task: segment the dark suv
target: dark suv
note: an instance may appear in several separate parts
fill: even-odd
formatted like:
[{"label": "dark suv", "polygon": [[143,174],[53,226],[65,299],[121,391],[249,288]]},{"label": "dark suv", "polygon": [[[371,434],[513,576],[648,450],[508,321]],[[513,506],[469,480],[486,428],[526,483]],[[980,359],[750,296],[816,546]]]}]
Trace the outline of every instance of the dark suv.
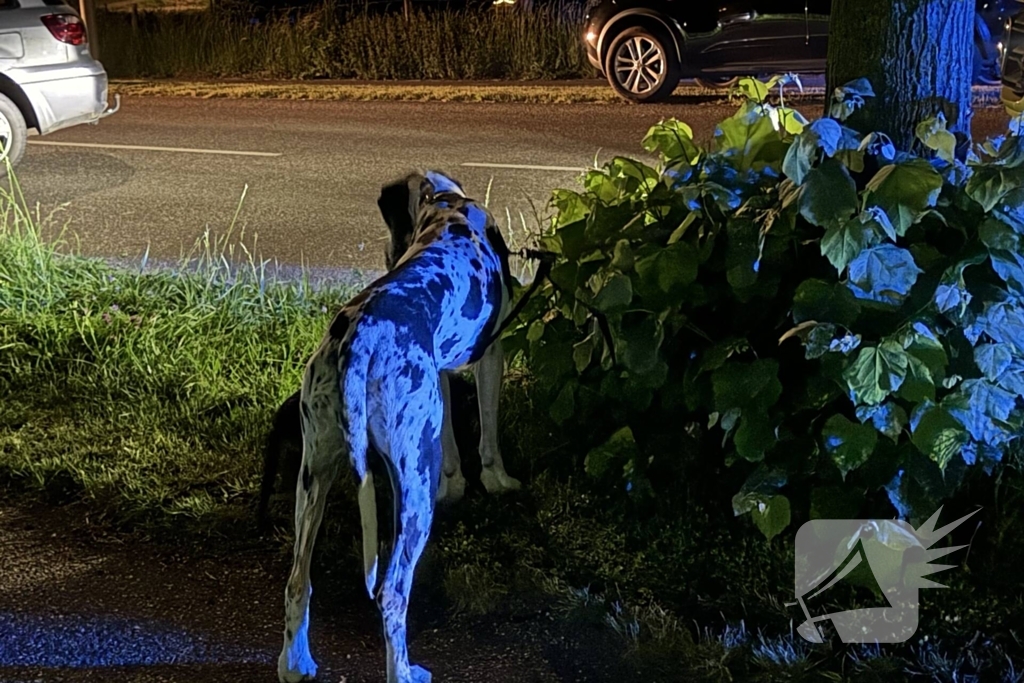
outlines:
[{"label": "dark suv", "polygon": [[1002,85],[1002,100],[1009,111],[1015,115],[1024,116],[1024,0],[1017,0],[1019,4],[1015,6],[1017,13],[1008,21],[1004,35],[1003,42]]},{"label": "dark suv", "polygon": [[[824,73],[831,0],[737,0],[689,2],[682,0],[593,0],[586,15],[583,40],[590,62],[605,76],[619,96],[638,102],[663,101],[669,97],[681,78],[693,78],[705,86],[729,86],[740,76],[788,72],[801,74]],[[974,82],[998,85],[1000,57],[997,46],[1007,17],[1013,10],[1014,0],[976,0]]]}]

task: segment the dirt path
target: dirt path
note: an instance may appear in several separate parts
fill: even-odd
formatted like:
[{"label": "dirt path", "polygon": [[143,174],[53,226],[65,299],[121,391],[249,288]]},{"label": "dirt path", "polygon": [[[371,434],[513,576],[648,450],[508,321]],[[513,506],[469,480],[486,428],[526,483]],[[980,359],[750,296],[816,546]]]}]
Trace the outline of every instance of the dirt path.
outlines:
[{"label": "dirt path", "polygon": [[[39,681],[227,682],[276,681],[276,659],[281,643],[283,588],[288,569],[286,558],[268,548],[212,553],[156,545],[96,531],[78,510],[14,506],[0,504],[0,683]],[[597,663],[593,652],[609,652],[587,634],[568,639],[545,614],[524,619],[456,620],[414,612],[410,618],[410,650],[416,660],[433,671],[435,681],[474,683],[545,683],[557,681],[621,681],[623,675],[607,656]],[[384,682],[383,650],[375,608],[365,595],[332,579],[329,571],[314,576],[311,635],[313,653],[321,667],[318,680],[339,683]]]}]

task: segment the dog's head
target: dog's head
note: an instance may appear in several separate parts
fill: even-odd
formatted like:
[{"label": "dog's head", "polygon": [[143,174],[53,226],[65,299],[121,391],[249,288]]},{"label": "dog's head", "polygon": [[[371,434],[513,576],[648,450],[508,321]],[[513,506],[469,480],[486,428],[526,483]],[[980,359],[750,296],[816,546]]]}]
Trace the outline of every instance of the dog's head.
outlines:
[{"label": "dog's head", "polygon": [[459,183],[445,174],[435,171],[428,171],[424,174],[411,173],[401,179],[383,186],[378,201],[378,206],[390,232],[390,240],[385,252],[386,267],[390,272],[413,243],[419,213],[423,206],[433,202],[435,195],[443,193],[453,193],[465,198],[465,192]]}]

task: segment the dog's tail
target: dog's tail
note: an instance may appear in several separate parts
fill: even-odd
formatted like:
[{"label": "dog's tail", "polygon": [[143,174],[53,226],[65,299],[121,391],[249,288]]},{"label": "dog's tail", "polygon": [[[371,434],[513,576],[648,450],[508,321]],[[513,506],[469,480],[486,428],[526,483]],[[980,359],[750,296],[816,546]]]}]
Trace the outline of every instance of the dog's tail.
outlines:
[{"label": "dog's tail", "polygon": [[358,496],[363,542],[364,576],[367,591],[371,599],[375,599],[378,579],[378,522],[373,473],[369,469],[368,454],[369,450],[366,399],[366,379],[369,362],[369,354],[357,354],[353,353],[344,360],[345,367],[340,368],[343,410],[342,423],[345,429],[351,465],[360,481]]},{"label": "dog's tail", "polygon": [[[301,391],[297,391],[282,403],[273,417],[271,429],[268,434],[264,445],[263,462],[263,473],[257,517],[259,531],[265,530],[267,525],[269,501],[274,492],[276,478],[284,453],[285,445],[295,439],[295,434],[301,435],[301,421],[299,409]],[[293,493],[297,477],[297,466],[289,461],[285,476],[285,484],[291,486]]]},{"label": "dog's tail", "polygon": [[263,470],[258,511],[257,516],[258,528],[261,532],[266,529],[269,500],[273,492],[280,458],[281,444],[280,431],[275,424],[267,437],[264,447]]}]

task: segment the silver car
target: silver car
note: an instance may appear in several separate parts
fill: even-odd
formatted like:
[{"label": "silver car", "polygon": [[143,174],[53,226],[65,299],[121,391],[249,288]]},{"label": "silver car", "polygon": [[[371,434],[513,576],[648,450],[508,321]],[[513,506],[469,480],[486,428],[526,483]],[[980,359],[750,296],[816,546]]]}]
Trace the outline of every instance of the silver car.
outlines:
[{"label": "silver car", "polygon": [[0,177],[7,174],[7,160],[13,168],[25,154],[27,130],[33,128],[41,135],[83,123],[94,123],[118,110],[120,100],[115,97],[115,107],[107,107],[108,80],[103,66],[91,56],[84,24],[77,12],[61,0],[0,0]]}]

